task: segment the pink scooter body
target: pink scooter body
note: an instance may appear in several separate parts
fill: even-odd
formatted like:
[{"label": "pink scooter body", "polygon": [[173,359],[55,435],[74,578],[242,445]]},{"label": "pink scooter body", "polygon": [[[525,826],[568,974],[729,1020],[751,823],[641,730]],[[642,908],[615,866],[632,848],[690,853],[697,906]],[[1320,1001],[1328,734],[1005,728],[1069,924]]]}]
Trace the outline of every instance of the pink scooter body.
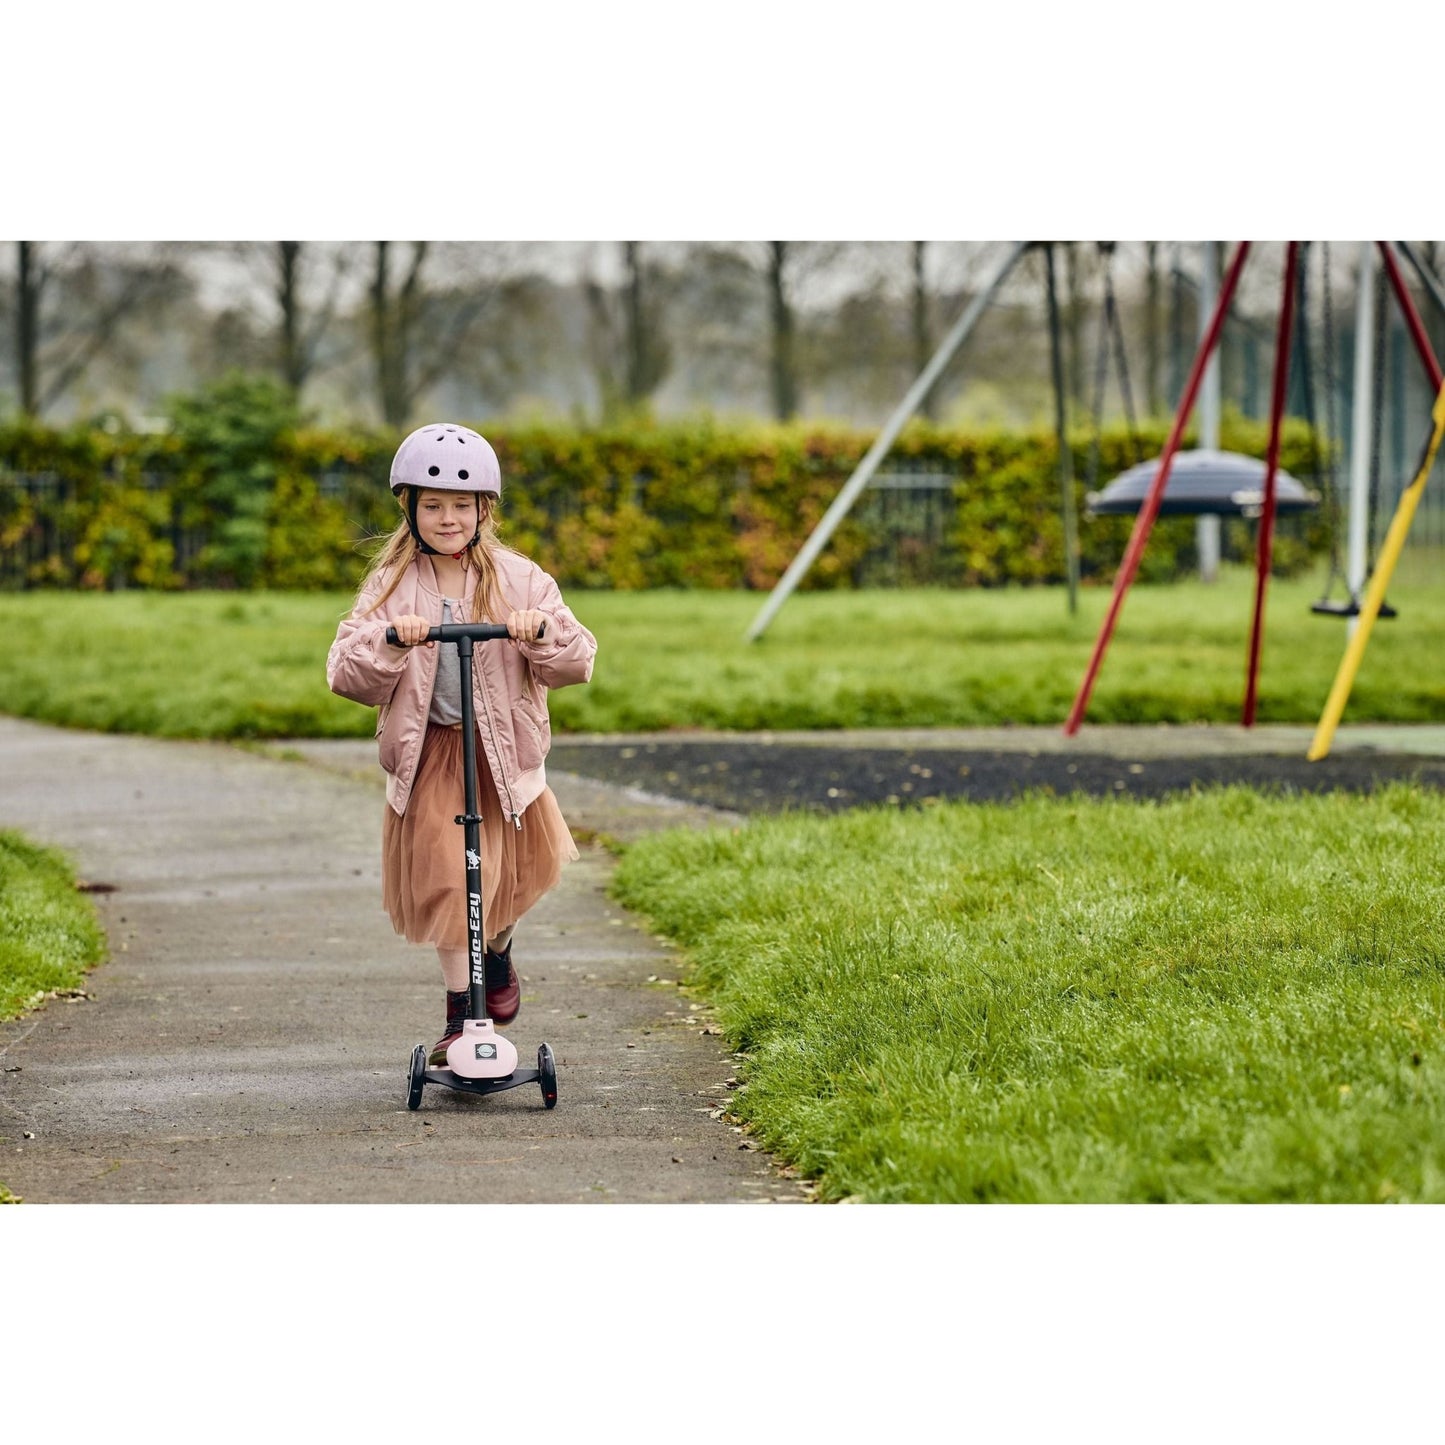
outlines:
[{"label": "pink scooter body", "polygon": [[507,1077],[516,1070],[518,1059],[517,1050],[511,1042],[496,1032],[490,1019],[467,1019],[463,1026],[463,1032],[447,1049],[447,1064],[458,1077],[473,1079],[494,1079]]}]

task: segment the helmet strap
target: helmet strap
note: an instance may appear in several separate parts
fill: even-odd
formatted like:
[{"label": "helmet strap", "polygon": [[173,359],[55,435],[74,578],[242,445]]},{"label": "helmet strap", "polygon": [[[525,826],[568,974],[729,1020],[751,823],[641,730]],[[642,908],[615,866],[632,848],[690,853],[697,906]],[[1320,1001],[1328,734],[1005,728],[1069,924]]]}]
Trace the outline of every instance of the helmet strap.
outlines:
[{"label": "helmet strap", "polygon": [[[472,539],[459,551],[453,554],[443,554],[424,540],[419,531],[416,519],[420,488],[410,485],[405,511],[411,534],[420,551],[428,555],[450,555],[455,560],[461,560],[470,548],[478,543],[481,536],[480,521]],[[481,509],[480,493],[476,493],[478,517]]]}]

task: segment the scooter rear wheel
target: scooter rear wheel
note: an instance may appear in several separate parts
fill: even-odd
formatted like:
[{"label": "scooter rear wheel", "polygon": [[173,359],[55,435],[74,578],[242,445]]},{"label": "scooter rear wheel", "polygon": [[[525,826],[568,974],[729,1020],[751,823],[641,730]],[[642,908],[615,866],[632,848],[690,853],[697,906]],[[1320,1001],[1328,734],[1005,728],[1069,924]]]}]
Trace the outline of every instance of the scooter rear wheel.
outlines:
[{"label": "scooter rear wheel", "polygon": [[415,1110],[420,1106],[424,1087],[427,1053],[424,1044],[419,1044],[414,1048],[411,1058],[407,1104],[408,1109]]},{"label": "scooter rear wheel", "polygon": [[549,1044],[543,1042],[538,1049],[538,1062],[539,1082],[543,1097],[544,1105],[549,1110],[555,1107],[557,1102],[557,1080],[554,1056]]}]

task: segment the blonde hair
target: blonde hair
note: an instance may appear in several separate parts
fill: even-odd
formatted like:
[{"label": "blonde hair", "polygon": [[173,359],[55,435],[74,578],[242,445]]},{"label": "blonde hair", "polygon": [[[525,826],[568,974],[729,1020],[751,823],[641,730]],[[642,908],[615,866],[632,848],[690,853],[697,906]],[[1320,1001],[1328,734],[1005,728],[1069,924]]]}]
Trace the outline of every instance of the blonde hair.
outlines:
[{"label": "blonde hair", "polygon": [[[471,611],[474,619],[501,622],[512,609],[501,588],[495,553],[505,549],[497,538],[499,498],[490,493],[479,493],[478,539],[468,546],[465,561],[477,578],[472,598]],[[379,609],[396,589],[404,572],[421,553],[408,521],[410,492],[423,490],[408,486],[398,489],[397,500],[404,513],[403,520],[377,550],[358,591],[356,607],[360,608],[363,595],[379,576],[383,581],[383,591],[362,615],[368,615]]]}]

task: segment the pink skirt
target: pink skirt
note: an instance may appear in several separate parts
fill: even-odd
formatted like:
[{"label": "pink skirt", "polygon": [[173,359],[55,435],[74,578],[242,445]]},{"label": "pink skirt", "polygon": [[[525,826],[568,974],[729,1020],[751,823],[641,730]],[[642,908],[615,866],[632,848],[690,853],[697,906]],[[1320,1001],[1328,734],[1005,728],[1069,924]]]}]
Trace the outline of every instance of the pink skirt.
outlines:
[{"label": "pink skirt", "polygon": [[[382,898],[396,931],[410,941],[451,949],[467,948],[467,920],[463,829],[454,820],[465,809],[462,730],[429,723],[406,813],[400,817],[388,805],[384,810],[382,854]],[[515,924],[559,880],[563,864],[579,856],[554,795],[548,788],[522,813],[520,830],[503,811],[480,742],[476,751],[481,824],[484,940]]]}]

